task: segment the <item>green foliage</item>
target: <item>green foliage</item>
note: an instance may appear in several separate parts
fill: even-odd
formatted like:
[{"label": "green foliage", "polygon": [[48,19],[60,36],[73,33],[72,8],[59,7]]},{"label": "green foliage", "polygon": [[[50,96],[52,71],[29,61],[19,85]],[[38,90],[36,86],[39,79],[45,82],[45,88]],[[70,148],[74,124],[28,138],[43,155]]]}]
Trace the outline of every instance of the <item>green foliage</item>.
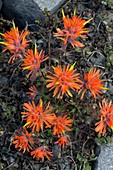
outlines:
[{"label": "green foliage", "polygon": [[2,112],[3,117],[7,118],[11,118],[12,117],[13,119],[12,114],[12,113],[16,113],[16,107],[11,105],[11,106],[4,102],[3,103],[2,101],[1,106],[3,110],[3,114]]}]

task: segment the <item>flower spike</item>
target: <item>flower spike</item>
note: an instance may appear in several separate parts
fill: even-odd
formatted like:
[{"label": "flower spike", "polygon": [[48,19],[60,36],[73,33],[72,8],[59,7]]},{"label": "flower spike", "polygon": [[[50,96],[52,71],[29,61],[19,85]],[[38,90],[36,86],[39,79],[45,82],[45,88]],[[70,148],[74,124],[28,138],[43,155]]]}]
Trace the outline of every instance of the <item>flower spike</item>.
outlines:
[{"label": "flower spike", "polygon": [[64,10],[62,8],[63,21],[64,25],[64,29],[61,30],[60,28],[57,28],[57,33],[54,33],[54,36],[60,38],[63,42],[64,49],[66,48],[68,43],[72,43],[70,44],[74,47],[82,47],[85,45],[80,42],[76,40],[79,37],[83,38],[87,38],[88,37],[84,34],[88,34],[88,28],[84,28],[84,26],[92,20],[92,18],[88,20],[89,21],[84,20],[78,16],[76,16],[76,9],[74,10],[74,14],[71,19],[70,17],[69,19],[69,16],[65,16]]},{"label": "flower spike", "polygon": [[102,92],[101,90],[106,89],[104,86],[103,82],[106,80],[102,79],[102,81],[100,78],[102,74],[101,75],[100,70],[96,70],[96,68],[92,67],[89,71],[84,74],[84,80],[81,86],[81,88],[78,93],[79,95],[82,91],[81,99],[83,98],[85,93],[87,92],[85,91],[90,91],[90,92],[93,96],[96,100],[97,95],[98,96],[101,96],[99,95],[103,93]]},{"label": "flower spike", "polygon": [[71,94],[70,89],[74,90],[75,92],[75,90],[80,88],[80,84],[78,83],[81,83],[81,80],[79,80],[79,73],[77,73],[75,74],[76,69],[74,69],[74,65],[77,63],[75,62],[72,66],[68,65],[67,64],[67,68],[65,64],[63,68],[60,65],[56,67],[53,67],[54,71],[54,73],[49,72],[53,75],[51,76],[49,75],[45,76],[49,79],[46,80],[48,83],[46,87],[49,88],[50,88],[50,90],[54,89],[53,96],[53,97],[56,96],[59,98],[61,98],[65,95],[64,94],[68,96],[72,97],[72,92]]},{"label": "flower spike", "polygon": [[5,33],[4,34],[0,33],[4,38],[5,40],[4,42],[0,42],[0,44],[2,44],[6,46],[6,47],[3,51],[4,53],[7,49],[8,50],[14,55],[9,59],[8,63],[12,62],[12,63],[19,58],[22,58],[22,55],[20,54],[25,52],[25,48],[28,46],[28,42],[32,41],[30,40],[26,40],[26,35],[27,37],[30,33],[29,31],[25,31],[23,30],[20,34],[17,26],[16,28],[15,25],[14,21],[12,21],[13,27],[10,29],[11,30]]},{"label": "flower spike", "polygon": [[101,103],[99,103],[100,109],[100,116],[99,114],[100,121],[96,123],[95,124],[96,128],[95,129],[96,133],[97,131],[100,135],[101,133],[103,137],[104,136],[106,132],[107,126],[113,130],[113,108],[112,101],[109,102],[109,105],[105,100],[104,98],[102,101],[102,105]]}]

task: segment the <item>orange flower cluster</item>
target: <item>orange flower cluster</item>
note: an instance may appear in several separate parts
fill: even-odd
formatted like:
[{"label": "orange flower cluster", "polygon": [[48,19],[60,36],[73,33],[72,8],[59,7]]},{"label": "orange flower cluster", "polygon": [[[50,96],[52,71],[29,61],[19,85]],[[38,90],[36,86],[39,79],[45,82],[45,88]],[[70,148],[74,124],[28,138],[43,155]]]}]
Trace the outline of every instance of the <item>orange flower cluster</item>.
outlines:
[{"label": "orange flower cluster", "polygon": [[16,136],[14,136],[14,139],[13,144],[16,146],[14,147],[19,149],[19,151],[23,150],[23,154],[26,150],[27,151],[31,153],[31,156],[33,156],[33,158],[37,158],[40,159],[41,157],[43,163],[44,160],[44,156],[45,157],[49,160],[50,160],[49,156],[53,156],[52,152],[50,152],[46,149],[43,147],[39,148],[41,147],[34,149],[36,150],[33,150],[35,142],[34,138],[32,137],[32,133],[28,133],[26,129],[24,128],[20,128],[22,129],[16,130]]},{"label": "orange flower cluster", "polygon": [[[36,141],[34,138],[36,132],[43,131],[44,127],[47,128],[51,128],[53,135],[57,135],[58,139],[55,143],[64,148],[65,145],[69,145],[70,143],[68,139],[67,132],[71,131],[70,127],[71,128],[73,120],[69,118],[66,114],[62,116],[58,116],[53,112],[53,108],[50,105],[50,101],[45,108],[41,98],[38,105],[35,104],[34,100],[37,94],[37,90],[35,86],[32,86],[29,88],[30,92],[25,93],[30,96],[31,102],[24,103],[23,107],[24,111],[21,112],[22,118],[26,123],[23,128],[17,130],[14,139],[13,143],[18,150],[23,152],[29,151],[33,158],[42,159],[43,163],[45,156],[49,161],[50,159],[49,157],[54,155],[48,149],[45,145],[35,143]],[[93,67],[87,72],[84,75],[83,81],[80,80],[80,74],[76,73],[76,69],[74,69],[75,63],[72,65],[68,64],[63,66],[59,65],[53,68],[55,73],[49,72],[51,74],[46,76],[47,80],[46,79],[47,84],[46,87],[49,88],[49,91],[53,90],[53,97],[58,96],[56,97],[61,99],[65,96],[69,97],[73,97],[72,91],[76,91],[79,95],[81,92],[81,99],[83,99],[85,92],[89,91],[95,99],[102,94],[101,90],[106,89],[103,83],[105,80],[100,78],[102,74],[101,74],[100,70],[97,70]],[[25,49],[28,45],[29,40],[25,38],[30,34],[29,31],[22,31],[20,34],[17,27],[16,29],[14,22],[13,27],[10,31],[3,34],[0,33],[4,38],[6,42],[0,42],[0,43],[5,45],[6,47],[3,51],[9,50],[13,55],[9,60],[9,64],[11,61],[13,62],[19,58],[22,58],[22,70],[28,70],[29,72],[26,78],[36,77],[37,71],[41,75],[40,67],[42,62],[46,61],[49,58],[44,55],[44,51],[42,49],[39,53],[35,44],[34,52],[31,48],[25,53]],[[70,18],[65,16],[64,11],[62,11],[64,25],[64,29],[57,28],[57,33],[53,33],[55,37],[59,37],[63,41],[64,49],[66,49],[68,42],[74,47],[82,47],[85,45],[78,41],[77,40],[78,37],[83,38],[87,38],[88,28],[83,27],[93,19],[86,21],[77,16],[76,15],[76,11],[74,11],[74,15]],[[104,136],[106,132],[107,126],[113,129],[113,108],[111,100],[109,104],[104,100],[102,100],[102,104],[99,103],[100,109],[100,116],[99,114],[100,121],[94,124],[96,125],[95,131]],[[28,133],[27,128],[31,129],[31,133]]]},{"label": "orange flower cluster", "polygon": [[23,52],[28,45],[27,43],[31,41],[32,40],[26,40],[26,36],[27,36],[31,33],[28,31],[23,31],[19,34],[18,28],[16,27],[15,26],[14,21],[13,23],[13,28],[11,28],[11,30],[3,34],[1,32],[0,34],[4,37],[5,41],[6,42],[0,42],[0,44],[2,44],[6,46],[6,47],[3,51],[4,53],[7,49],[8,50],[14,55],[9,59],[8,63],[10,63],[12,60],[12,63],[19,58],[19,55],[21,58],[20,53],[21,52]]},{"label": "orange flower cluster", "polygon": [[39,74],[40,72],[40,67],[41,63],[48,59],[48,57],[45,58],[44,53],[41,49],[40,53],[39,54],[36,47],[36,43],[35,46],[34,53],[33,50],[29,49],[27,53],[24,54],[25,59],[24,57],[22,67],[23,70],[30,70],[29,74],[27,76],[28,78],[31,74],[31,76],[35,76],[38,70]]},{"label": "orange flower cluster", "polygon": [[25,128],[21,128],[21,129],[16,131],[16,136],[14,136],[14,140],[13,143],[15,146],[15,148],[19,148],[19,152],[21,150],[23,150],[23,153],[27,150],[29,153],[31,149],[32,151],[32,146],[34,143],[34,141],[32,137],[32,134],[28,133],[26,129]]},{"label": "orange flower cluster", "polygon": [[80,84],[78,84],[82,81],[79,78],[79,73],[77,73],[75,74],[76,69],[74,69],[74,68],[75,62],[72,66],[68,65],[67,67],[65,66],[62,68],[60,65],[56,67],[52,67],[54,68],[54,73],[49,72],[53,75],[51,76],[47,75],[48,80],[45,81],[49,82],[46,87],[49,88],[51,89],[49,90],[55,89],[53,95],[53,97],[57,95],[58,98],[62,98],[64,95],[65,94],[72,97],[72,92],[71,94],[70,89],[74,90],[75,92],[75,90],[80,88]]},{"label": "orange flower cluster", "polygon": [[84,28],[84,26],[92,20],[92,18],[87,21],[84,20],[78,16],[76,16],[76,11],[75,9],[74,14],[71,19],[70,17],[69,19],[69,16],[66,17],[63,10],[62,9],[63,19],[64,25],[64,29],[62,30],[59,28],[57,28],[57,33],[54,33],[54,36],[57,37],[61,37],[60,39],[62,40],[64,44],[64,47],[65,49],[69,41],[69,44],[70,42],[73,47],[76,47],[74,46],[79,47],[83,47],[84,45],[84,44],[77,41],[76,39],[79,37],[83,38],[87,38],[88,37],[84,34],[88,34],[88,28]]},{"label": "orange flower cluster", "polygon": [[38,148],[31,152],[31,156],[33,156],[33,158],[39,158],[37,159],[41,158],[42,160],[43,163],[44,161],[44,157],[46,157],[50,162],[50,160],[49,156],[53,156],[52,152],[49,151],[43,147],[39,148],[41,147]]},{"label": "orange flower cluster", "polygon": [[6,47],[3,51],[4,53],[7,49],[8,50],[14,55],[9,59],[8,63],[12,62],[12,63],[19,58],[21,58],[23,62],[22,66],[22,70],[28,70],[30,71],[28,75],[27,74],[27,78],[29,78],[29,76],[34,77],[32,78],[36,77],[36,73],[39,72],[41,75],[40,68],[41,63],[48,59],[49,58],[44,56],[44,52],[42,49],[39,54],[36,47],[36,43],[34,51],[32,49],[28,49],[27,53],[26,51],[25,53],[25,48],[30,45],[27,43],[31,41],[32,40],[27,40],[26,38],[30,33],[29,31],[25,31],[23,30],[20,34],[18,28],[19,27],[15,27],[15,23],[13,21],[13,28],[11,28],[11,30],[3,34],[1,32],[0,34],[4,37],[5,41],[0,43],[1,44],[5,45]]},{"label": "orange flower cluster", "polygon": [[81,99],[82,99],[86,91],[89,90],[95,99],[96,97],[97,96],[101,96],[99,95],[103,93],[100,91],[104,89],[109,90],[103,86],[105,85],[101,83],[105,81],[104,78],[102,81],[100,78],[102,74],[101,75],[100,70],[95,70],[97,69],[93,67],[88,71],[90,72],[85,73],[84,76],[84,80],[81,86],[81,88],[78,93],[79,95],[82,91]]},{"label": "orange flower cluster", "polygon": [[63,117],[59,116],[60,117],[56,117],[54,124],[53,133],[55,135],[61,136],[65,134],[65,130],[68,131],[70,131],[70,128],[67,126],[70,126],[71,128],[72,124],[73,120],[72,120],[68,117],[65,115]]},{"label": "orange flower cluster", "polygon": [[113,131],[113,106],[112,104],[111,106],[112,102],[111,100],[109,104],[104,100],[102,100],[102,106],[100,102],[99,104],[100,108],[100,113],[99,118],[100,116],[100,121],[96,123],[95,122],[95,126],[97,126],[95,129],[96,132],[99,132],[100,135],[101,133],[103,137],[105,135],[107,126],[111,128]]},{"label": "orange flower cluster", "polygon": [[24,103],[24,107],[22,107],[26,110],[25,112],[21,112],[23,120],[26,120],[27,123],[23,126],[26,126],[28,128],[32,128],[32,132],[37,131],[38,133],[41,129],[42,131],[44,127],[44,123],[45,123],[47,128],[49,127],[50,128],[53,123],[53,122],[55,118],[55,114],[53,113],[50,114],[50,113],[52,110],[52,108],[49,108],[50,103],[49,102],[47,106],[44,110],[43,108],[43,104],[41,99],[40,98],[39,104],[37,107],[33,101],[31,102],[33,103],[28,102],[30,103]]},{"label": "orange flower cluster", "polygon": [[63,149],[64,147],[64,145],[70,145],[69,141],[68,140],[65,136],[61,136],[63,137],[60,137],[58,141],[55,142],[55,144],[59,144],[57,145],[62,146]]},{"label": "orange flower cluster", "polygon": [[33,86],[29,88],[30,92],[27,92],[25,93],[29,95],[31,100],[34,100],[37,95],[37,91],[36,86],[33,85]]},{"label": "orange flower cluster", "polygon": [[[24,103],[23,109],[24,107],[25,112],[21,112],[23,121],[24,120],[26,120],[26,125],[25,123],[24,128],[20,128],[22,129],[16,131],[16,136],[15,134],[13,144],[16,146],[14,147],[19,149],[19,151],[23,150],[23,154],[26,151],[30,152],[34,159],[35,158],[42,159],[42,163],[44,161],[44,157],[45,157],[49,160],[50,160],[49,156],[53,156],[52,152],[48,151],[44,146],[38,147],[36,149],[35,145],[36,139],[35,141],[31,134],[35,132],[40,132],[40,130],[43,130],[44,126],[45,123],[47,129],[48,128],[52,128],[53,126],[53,133],[54,135],[58,135],[59,140],[54,143],[59,145],[63,147],[64,149],[64,145],[69,145],[69,142],[65,134],[66,131],[70,131],[70,128],[72,125],[73,120],[72,120],[68,117],[66,115],[57,117],[54,113],[49,113],[52,112],[53,108],[49,108],[50,104],[50,101],[45,109],[43,106],[43,104],[41,98],[37,107],[34,102],[34,101],[28,103]],[[32,133],[30,133],[27,132],[26,128],[31,128]]]},{"label": "orange flower cluster", "polygon": [[64,145],[69,145],[70,144],[67,138],[66,137],[66,131],[70,131],[72,129],[68,128],[72,126],[72,123],[74,121],[65,115],[62,117],[60,116],[56,117],[55,121],[54,122],[53,133],[54,135],[58,135],[59,140],[55,142],[55,144],[59,144],[58,145],[63,147],[64,149]]}]

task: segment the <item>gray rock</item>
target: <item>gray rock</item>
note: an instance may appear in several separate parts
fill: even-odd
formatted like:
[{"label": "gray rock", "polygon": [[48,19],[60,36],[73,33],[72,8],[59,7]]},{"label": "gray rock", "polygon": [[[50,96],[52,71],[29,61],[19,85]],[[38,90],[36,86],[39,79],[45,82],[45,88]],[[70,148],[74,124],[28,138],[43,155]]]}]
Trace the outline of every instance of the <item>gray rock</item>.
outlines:
[{"label": "gray rock", "polygon": [[43,11],[45,8],[51,12],[52,14],[60,8],[66,1],[67,0],[4,0],[3,2],[2,9],[3,13],[8,17],[9,20],[15,19],[14,20],[17,26],[23,29],[26,25],[26,21],[27,22],[30,29],[33,30],[37,31],[38,28],[36,23],[34,22],[37,20],[42,21],[40,22],[44,21],[45,17],[44,16]]},{"label": "gray rock", "polygon": [[43,11],[45,8],[49,11],[50,11],[51,14],[55,13],[67,0],[34,0],[39,6]]},{"label": "gray rock", "polygon": [[[26,26],[26,21],[29,24],[35,24],[35,20],[42,20],[40,21],[44,20],[44,16],[43,13],[36,2],[33,1],[35,0],[4,0],[3,5],[3,9],[2,9],[5,14],[11,21],[13,18],[15,22],[18,27],[23,28]],[[34,25],[30,28],[34,30],[38,28],[36,27],[38,26]]]},{"label": "gray rock", "polygon": [[113,139],[112,142],[108,144],[104,145],[101,146],[101,151],[96,163],[95,168],[94,170],[113,170]]}]

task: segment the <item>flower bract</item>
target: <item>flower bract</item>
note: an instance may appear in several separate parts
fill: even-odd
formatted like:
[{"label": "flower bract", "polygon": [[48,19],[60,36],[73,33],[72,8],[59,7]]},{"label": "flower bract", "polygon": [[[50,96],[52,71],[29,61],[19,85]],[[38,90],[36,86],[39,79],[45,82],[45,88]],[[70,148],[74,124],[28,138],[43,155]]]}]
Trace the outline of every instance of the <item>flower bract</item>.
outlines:
[{"label": "flower bract", "polygon": [[61,136],[63,137],[60,137],[58,141],[55,142],[55,144],[59,144],[57,145],[62,146],[63,149],[65,145],[69,145],[70,144],[68,140],[65,136]]},{"label": "flower bract", "polygon": [[37,90],[35,86],[33,84],[33,86],[29,88],[30,92],[26,92],[26,94],[28,94],[32,100],[34,100],[37,94]]},{"label": "flower bract", "polygon": [[60,38],[63,42],[64,43],[64,47],[68,46],[67,45],[67,43],[72,43],[70,44],[74,47],[83,47],[84,45],[84,44],[78,41],[77,40],[78,37],[85,38],[87,38],[86,34],[88,34],[88,28],[84,28],[85,25],[92,20],[92,18],[87,21],[82,19],[81,17],[77,16],[76,15],[76,11],[75,9],[74,14],[71,19],[70,17],[69,19],[69,16],[65,16],[63,9],[62,11],[63,15],[63,19],[64,29],[61,30],[60,28],[57,28],[57,33],[54,33],[55,38],[56,37],[60,37]]},{"label": "flower bract", "polygon": [[20,150],[18,151],[23,150],[23,153],[27,150],[29,153],[31,149],[32,151],[32,146],[34,143],[34,141],[32,137],[32,134],[27,132],[28,131],[24,128],[20,128],[22,129],[16,130],[16,135],[12,138],[14,138],[13,144],[14,144],[16,149],[17,148]]},{"label": "flower bract", "polygon": [[79,78],[79,73],[75,73],[76,69],[74,69],[74,65],[75,65],[74,63],[71,67],[70,65],[66,66],[64,65],[63,69],[60,64],[56,67],[52,67],[54,68],[54,73],[49,72],[53,75],[49,75],[45,76],[49,79],[46,80],[48,83],[46,87],[49,88],[50,88],[50,90],[54,89],[53,96],[53,97],[57,95],[58,98],[62,98],[64,95],[65,93],[68,96],[72,97],[73,96],[70,90],[71,90],[71,89],[75,91],[75,90],[80,88],[80,84],[78,84],[82,81]]},{"label": "flower bract", "polygon": [[28,103],[24,103],[24,107],[23,107],[25,110],[25,112],[21,112],[23,120],[26,120],[27,123],[23,126],[29,128],[32,128],[32,132],[34,132],[36,130],[38,133],[41,129],[42,131],[45,123],[46,125],[47,126],[45,127],[50,128],[53,123],[54,119],[55,119],[55,115],[54,113],[50,113],[52,110],[52,108],[49,108],[49,104],[50,104],[49,102],[47,106],[44,110],[42,101],[40,98],[39,104],[37,107],[33,101]]},{"label": "flower bract", "polygon": [[35,43],[35,47],[34,52],[32,49],[28,49],[28,52],[24,54],[23,64],[20,66],[22,66],[22,70],[28,70],[30,71],[28,75],[27,76],[28,78],[31,74],[31,76],[35,76],[37,72],[40,72],[40,67],[41,63],[48,59],[48,57],[45,57],[44,52],[42,49],[39,53],[37,50],[36,45]]},{"label": "flower bract", "polygon": [[110,101],[109,105],[103,98],[102,103],[103,104],[99,103],[100,107],[100,113],[99,118],[100,116],[100,121],[96,123],[95,124],[96,128],[95,129],[96,133],[97,131],[100,135],[101,133],[103,137],[104,136],[106,132],[107,126],[113,130],[113,106],[111,105],[112,103],[112,101]]},{"label": "flower bract", "polygon": [[40,148],[37,148],[33,151],[31,153],[31,157],[32,155],[34,159],[35,158],[42,159],[42,162],[44,162],[44,157],[46,157],[50,162],[50,160],[49,156],[53,156],[52,152],[49,151],[43,147],[38,147]]},{"label": "flower bract", "polygon": [[64,115],[63,117],[60,116],[56,117],[56,119],[54,121],[53,134],[55,135],[62,136],[65,132],[66,131],[70,131],[70,128],[72,125],[73,120],[68,117],[66,116],[68,115]]},{"label": "flower bract", "polygon": [[25,31],[23,30],[20,34],[17,26],[16,28],[14,23],[13,21],[13,28],[9,29],[11,30],[3,34],[0,33],[4,38],[5,40],[4,42],[0,42],[0,44],[2,44],[6,46],[6,47],[3,51],[4,53],[7,49],[8,50],[14,55],[9,59],[8,63],[12,62],[12,63],[16,60],[21,56],[20,53],[25,51],[25,49],[28,45],[28,41],[29,42],[32,40],[27,40],[26,37],[27,36],[31,33],[29,31]]},{"label": "flower bract", "polygon": [[95,96],[100,96],[101,93],[102,95],[102,91],[100,91],[104,89],[107,90],[109,89],[105,88],[103,83],[101,83],[105,81],[104,79],[100,79],[100,78],[102,74],[101,75],[100,70],[96,70],[96,68],[92,67],[89,71],[84,74],[84,79],[82,84],[81,87],[80,91],[78,93],[80,94],[82,91],[81,99],[83,98],[86,91],[89,90],[91,94],[92,94],[95,99],[97,97]]}]

